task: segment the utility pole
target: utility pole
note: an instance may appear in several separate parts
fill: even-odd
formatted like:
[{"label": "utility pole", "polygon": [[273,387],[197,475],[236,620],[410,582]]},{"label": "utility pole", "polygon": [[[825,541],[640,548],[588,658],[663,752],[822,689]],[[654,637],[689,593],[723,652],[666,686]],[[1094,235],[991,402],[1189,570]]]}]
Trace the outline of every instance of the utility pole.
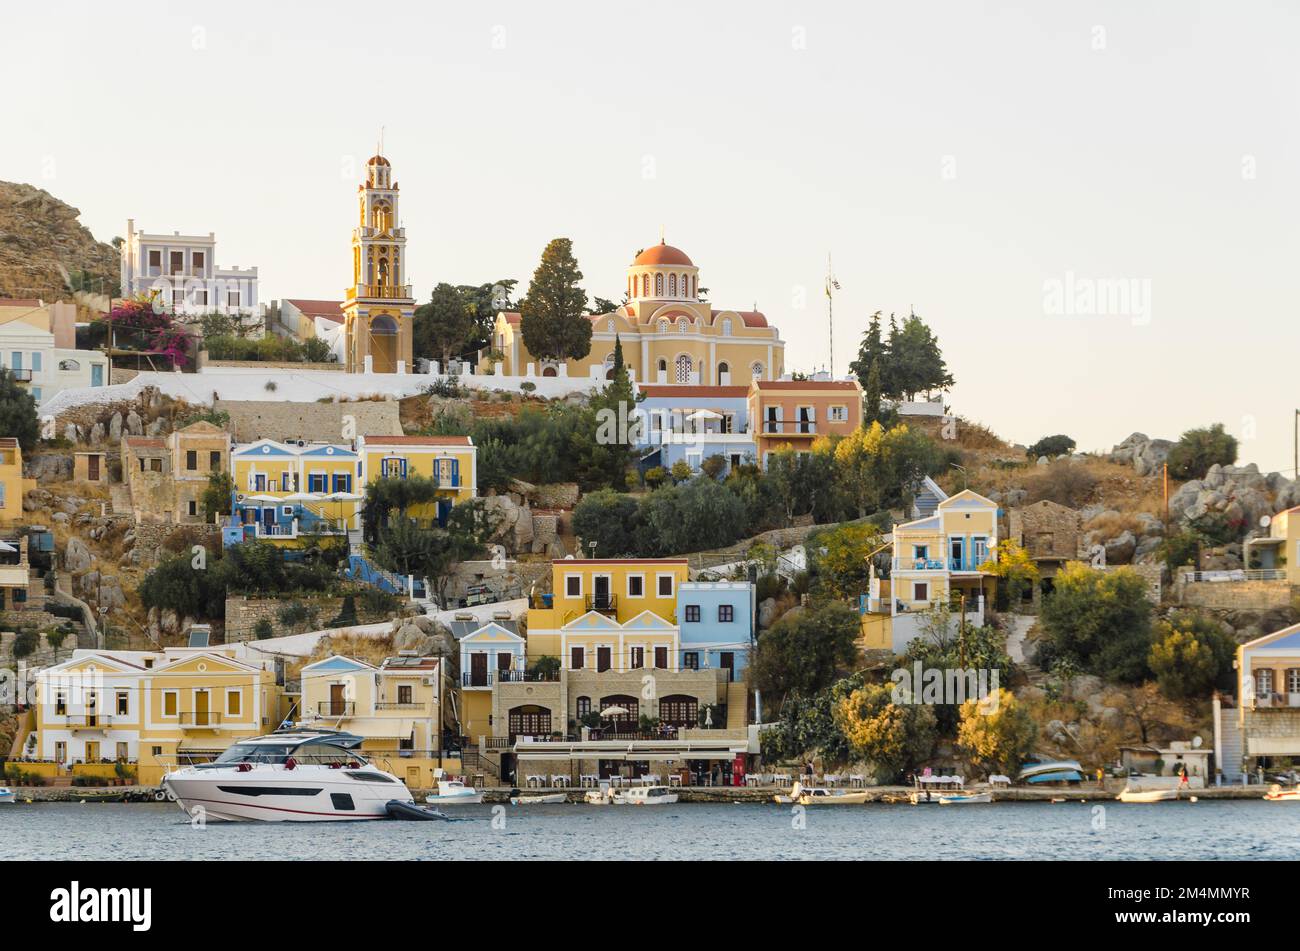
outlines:
[{"label": "utility pole", "polygon": [[1293,478],[1300,479],[1300,407],[1295,410],[1293,446],[1294,455],[1293,466]]}]

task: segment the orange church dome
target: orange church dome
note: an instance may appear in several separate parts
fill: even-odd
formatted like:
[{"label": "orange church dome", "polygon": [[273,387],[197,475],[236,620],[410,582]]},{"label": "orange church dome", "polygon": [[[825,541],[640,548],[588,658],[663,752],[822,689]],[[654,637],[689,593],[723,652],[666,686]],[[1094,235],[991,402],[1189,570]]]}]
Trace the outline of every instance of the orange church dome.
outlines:
[{"label": "orange church dome", "polygon": [[662,240],[659,245],[652,246],[642,251],[632,262],[632,266],[649,265],[670,265],[693,266],[691,259],[682,251],[675,247],[666,245]]}]

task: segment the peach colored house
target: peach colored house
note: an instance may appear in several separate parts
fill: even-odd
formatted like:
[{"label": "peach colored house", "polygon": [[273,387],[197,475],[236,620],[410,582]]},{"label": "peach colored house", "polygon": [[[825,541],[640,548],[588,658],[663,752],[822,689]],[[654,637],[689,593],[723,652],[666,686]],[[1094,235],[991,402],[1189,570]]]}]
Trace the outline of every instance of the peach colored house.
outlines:
[{"label": "peach colored house", "polygon": [[841,381],[825,380],[756,380],[751,385],[748,396],[748,416],[760,459],[765,465],[770,454],[783,449],[808,450],[818,437],[833,435],[846,436],[862,425],[862,389],[856,380]]}]

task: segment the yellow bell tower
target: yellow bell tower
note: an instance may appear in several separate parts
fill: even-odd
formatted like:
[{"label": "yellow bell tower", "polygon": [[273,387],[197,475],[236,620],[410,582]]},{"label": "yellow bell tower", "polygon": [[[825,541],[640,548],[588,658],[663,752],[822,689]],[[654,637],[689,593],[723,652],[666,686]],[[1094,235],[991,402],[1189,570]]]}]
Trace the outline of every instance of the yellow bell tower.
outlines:
[{"label": "yellow bell tower", "polygon": [[349,372],[395,373],[412,371],[413,318],[415,302],[412,296],[405,261],[406,238],[398,216],[399,186],[393,181],[390,162],[379,153],[367,161],[365,182],[358,187],[359,222],[352,235],[353,274],[343,307],[345,333],[346,367]]}]

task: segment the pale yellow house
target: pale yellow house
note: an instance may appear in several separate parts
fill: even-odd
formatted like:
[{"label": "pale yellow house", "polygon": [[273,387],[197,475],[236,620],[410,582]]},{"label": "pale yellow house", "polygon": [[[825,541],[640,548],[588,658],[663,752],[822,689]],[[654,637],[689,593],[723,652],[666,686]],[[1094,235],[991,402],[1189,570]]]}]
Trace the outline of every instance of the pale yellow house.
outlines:
[{"label": "pale yellow house", "polygon": [[21,448],[15,438],[0,438],[0,523],[15,523],[23,520],[23,497],[28,490],[36,488],[36,480],[23,478],[23,461]]},{"label": "pale yellow house", "polygon": [[1291,585],[1300,585],[1300,507],[1294,507],[1275,514],[1269,522],[1267,537],[1247,539],[1244,545],[1244,558],[1247,568],[1263,572],[1266,580],[1284,580]]},{"label": "pale yellow house", "polygon": [[459,772],[459,760],[452,762],[443,748],[442,725],[444,667],[438,658],[405,653],[385,659],[379,667],[340,654],[305,666],[301,671],[302,693],[300,720],[301,726],[341,730],[364,738],[359,750],[373,762],[404,780],[410,788],[432,788],[435,784],[433,769],[442,768]]},{"label": "pale yellow house", "polygon": [[868,591],[861,604],[863,645],[869,649],[891,649],[901,653],[920,632],[925,614],[942,605],[950,609],[953,624],[964,610],[966,623],[983,625],[985,604],[995,594],[995,577],[980,568],[995,556],[998,539],[998,505],[973,491],[964,490],[939,502],[932,515],[896,525],[892,535],[892,558],[889,579],[879,578],[873,570]]},{"label": "pale yellow house", "polygon": [[35,729],[22,745],[33,750],[31,758],[45,765],[50,776],[64,773],[109,776],[121,766],[133,768],[141,785],[156,785],[166,770],[185,763],[210,761],[236,741],[272,731],[281,723],[281,691],[274,672],[234,657],[233,648],[170,648],[157,652],[76,650],[70,660],[41,670],[36,677]]},{"label": "pale yellow house", "polygon": [[616,339],[621,342],[625,363],[634,379],[643,383],[748,386],[754,379],[773,380],[784,374],[784,340],[761,312],[719,309],[700,298],[699,269],[683,251],[662,242],[640,252],[626,270],[627,302],[611,313],[590,316],[593,333],[590,353],[584,358],[561,363],[537,360],[524,345],[519,312],[499,312],[494,326],[493,345],[508,375],[559,376],[605,379],[612,371]]}]

